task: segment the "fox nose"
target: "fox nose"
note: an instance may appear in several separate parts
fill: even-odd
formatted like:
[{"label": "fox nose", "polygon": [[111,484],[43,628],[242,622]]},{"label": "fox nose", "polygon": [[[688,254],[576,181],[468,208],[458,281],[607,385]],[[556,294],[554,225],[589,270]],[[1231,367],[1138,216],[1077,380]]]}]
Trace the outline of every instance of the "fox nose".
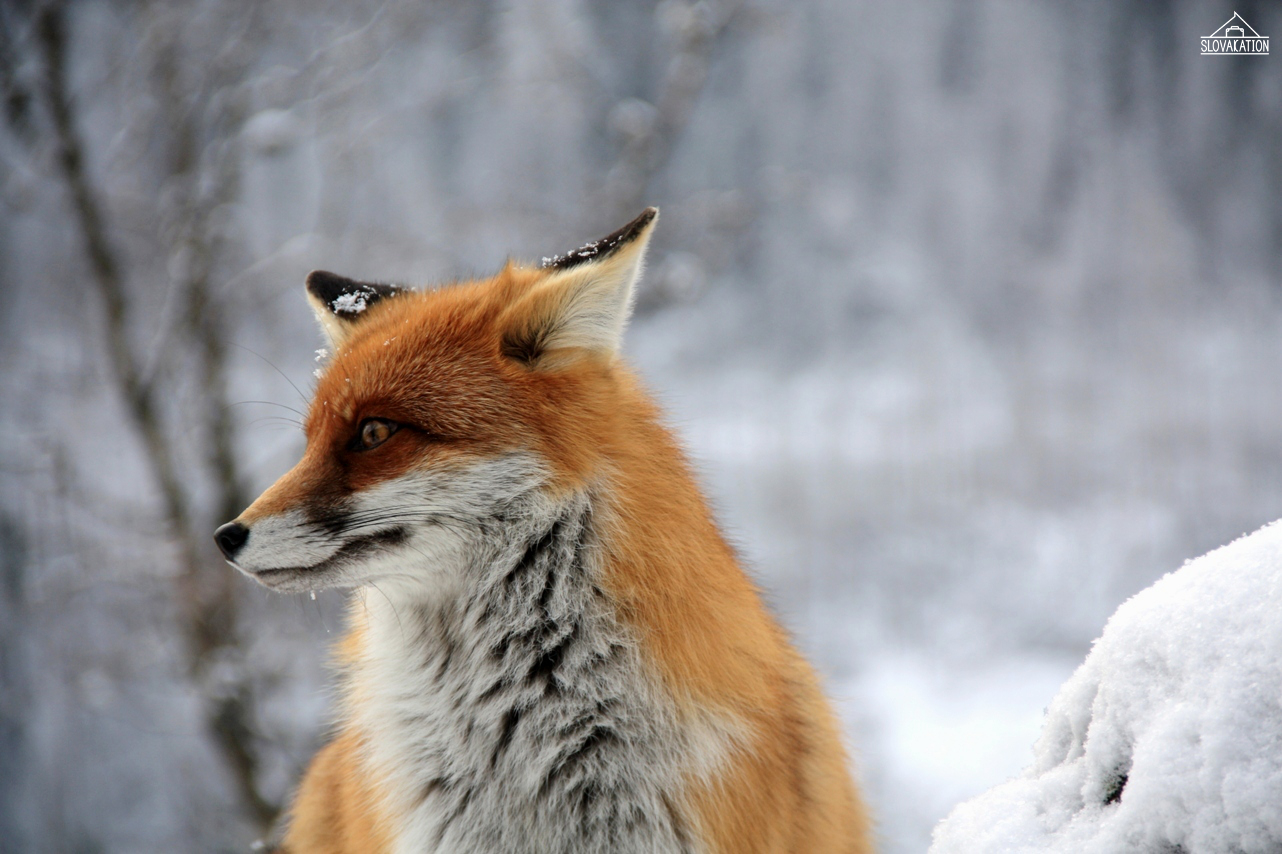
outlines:
[{"label": "fox nose", "polygon": [[247,527],[236,521],[232,521],[221,526],[214,532],[214,540],[226,559],[231,560],[247,540],[250,532]]}]

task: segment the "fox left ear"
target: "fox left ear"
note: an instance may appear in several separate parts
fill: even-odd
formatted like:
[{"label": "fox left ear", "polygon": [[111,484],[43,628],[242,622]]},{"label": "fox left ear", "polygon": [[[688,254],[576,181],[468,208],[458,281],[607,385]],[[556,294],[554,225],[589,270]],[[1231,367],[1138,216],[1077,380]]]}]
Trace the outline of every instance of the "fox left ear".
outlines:
[{"label": "fox left ear", "polygon": [[333,273],[318,270],[310,273],[305,281],[308,299],[322,328],[333,347],[340,348],[346,342],[366,310],[376,302],[405,293],[406,289],[391,285],[356,281]]},{"label": "fox left ear", "polygon": [[503,352],[509,357],[532,366],[541,363],[553,352],[580,349],[611,357],[618,351],[624,329],[631,313],[635,288],[643,270],[645,253],[660,211],[651,206],[629,224],[608,236],[562,256],[544,259],[542,266],[548,273],[546,278],[513,304],[504,315]]}]

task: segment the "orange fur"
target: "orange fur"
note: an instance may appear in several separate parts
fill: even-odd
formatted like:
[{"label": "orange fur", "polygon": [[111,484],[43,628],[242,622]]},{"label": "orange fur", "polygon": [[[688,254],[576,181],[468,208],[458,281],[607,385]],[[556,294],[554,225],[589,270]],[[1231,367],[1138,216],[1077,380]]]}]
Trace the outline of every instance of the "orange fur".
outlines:
[{"label": "orange fur", "polygon": [[281,850],[287,854],[348,854],[352,852],[384,852],[392,850],[389,817],[384,803],[386,799],[361,765],[362,747],[358,733],[347,731],[325,746],[312,761],[300,785],[293,807],[289,829]]},{"label": "orange fur", "polygon": [[[324,375],[306,423],[308,446],[304,459],[240,517],[246,522],[364,488],[415,467],[448,466],[514,449],[533,451],[553,469],[555,490],[597,489],[604,498],[602,587],[641,642],[646,661],[685,719],[730,721],[729,752],[722,764],[691,775],[681,803],[672,805],[710,852],[871,852],[869,820],[852,782],[836,722],[811,670],[770,615],[719,531],[682,454],[640,384],[610,353],[572,348],[533,366],[504,355],[504,335],[527,333],[557,314],[559,293],[542,289],[547,272],[509,265],[494,278],[386,300],[369,308]],[[394,809],[363,763],[362,733],[348,727],[315,758],[299,790],[285,847],[293,853],[388,851]],[[416,426],[393,434],[379,454],[343,454],[360,419],[374,415]],[[343,652],[349,669],[358,673],[363,649],[359,613]],[[349,681],[347,703],[361,703],[359,677]]]},{"label": "orange fur", "polygon": [[690,808],[711,852],[870,852],[868,819],[849,776],[846,754],[832,716],[811,671],[764,608],[759,595],[719,533],[683,457],[637,383],[616,366],[610,408],[619,422],[610,442],[598,444],[599,464],[612,470],[614,522],[604,581],[625,619],[636,627],[671,693],[689,710],[715,710],[745,722],[752,739],[727,768],[710,781],[693,781]]}]

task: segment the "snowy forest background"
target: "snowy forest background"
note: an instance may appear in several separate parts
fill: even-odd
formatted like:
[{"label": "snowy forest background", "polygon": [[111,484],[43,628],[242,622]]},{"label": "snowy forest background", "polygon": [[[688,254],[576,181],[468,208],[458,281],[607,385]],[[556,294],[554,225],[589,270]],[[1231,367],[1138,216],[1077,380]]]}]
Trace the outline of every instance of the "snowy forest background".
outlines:
[{"label": "snowy forest background", "polygon": [[606,234],[651,203],[664,210],[627,350],[692,450],[725,526],[838,700],[886,852],[921,852],[948,809],[1026,765],[1044,708],[1120,602],[1181,562],[1282,515],[1282,74],[1279,57],[1200,57],[1198,40],[1237,11],[1265,36],[1282,32],[1282,9],[1261,3],[758,0],[533,0],[521,2],[230,0],[43,3],[0,1],[0,426],[0,852],[242,851],[263,831],[324,734],[329,697],[324,647],[341,629],[342,597],[269,597],[223,565],[209,535],[296,460],[303,442],[296,424],[320,341],[301,289],[311,268],[418,285],[497,270],[507,255],[534,260]]}]

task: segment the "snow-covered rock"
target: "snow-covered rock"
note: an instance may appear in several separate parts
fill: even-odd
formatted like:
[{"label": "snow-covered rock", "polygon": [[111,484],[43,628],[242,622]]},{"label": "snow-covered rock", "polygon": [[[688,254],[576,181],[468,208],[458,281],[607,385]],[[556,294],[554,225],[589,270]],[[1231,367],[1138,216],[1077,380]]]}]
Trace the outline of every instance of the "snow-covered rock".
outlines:
[{"label": "snow-covered rock", "polygon": [[1127,601],[1116,612],[1084,661],[1050,705],[1032,765],[1020,776],[960,805],[936,829],[931,854],[994,852],[1282,852],[1282,522],[1276,522],[1185,565]]}]

